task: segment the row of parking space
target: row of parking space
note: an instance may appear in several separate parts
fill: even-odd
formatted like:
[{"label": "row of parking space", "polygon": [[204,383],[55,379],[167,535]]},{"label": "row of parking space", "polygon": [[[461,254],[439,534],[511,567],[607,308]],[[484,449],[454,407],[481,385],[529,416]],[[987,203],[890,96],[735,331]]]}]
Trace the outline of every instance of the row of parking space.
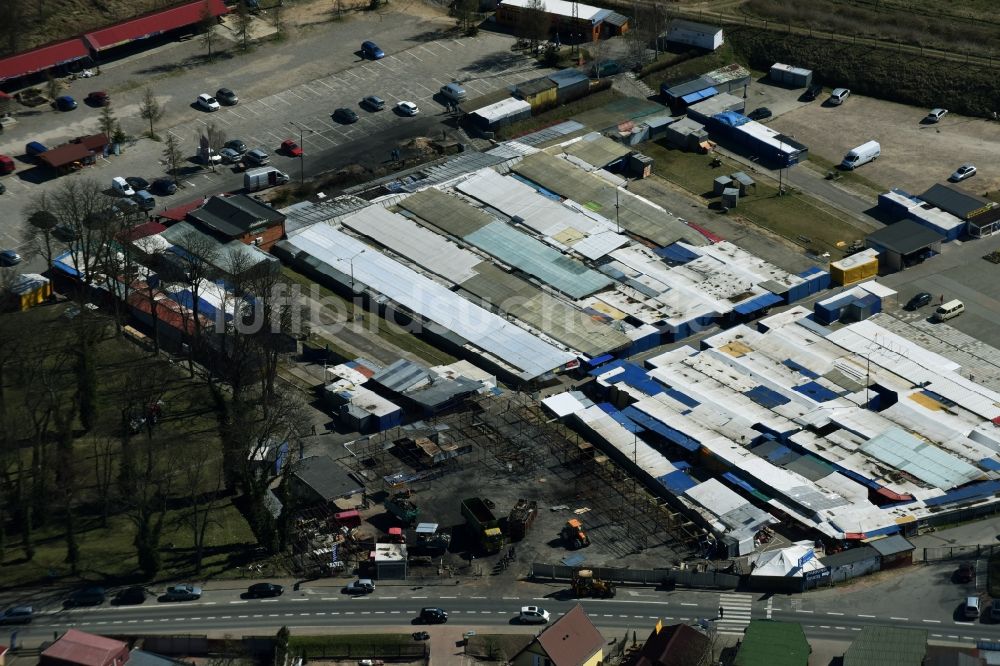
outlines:
[{"label": "row of parking space", "polygon": [[[262,147],[271,153],[285,139],[298,138],[301,131],[305,149],[324,150],[366,136],[393,123],[407,121],[391,111],[397,102],[405,100],[417,103],[423,114],[445,114],[446,106],[437,95],[443,85],[456,80],[467,90],[469,97],[474,98],[542,75],[528,59],[513,59],[500,71],[493,71],[484,77],[468,78],[456,65],[462,61],[461,50],[465,43],[457,39],[420,45],[404,52],[317,79],[260,99],[252,100],[198,118],[201,127],[215,122],[228,136],[241,138],[249,145]],[[336,107],[358,108],[361,97],[374,94],[386,100],[386,111],[372,113],[360,110],[358,122],[346,125],[335,122],[331,116]],[[282,122],[274,123],[274,118],[282,118]]]}]

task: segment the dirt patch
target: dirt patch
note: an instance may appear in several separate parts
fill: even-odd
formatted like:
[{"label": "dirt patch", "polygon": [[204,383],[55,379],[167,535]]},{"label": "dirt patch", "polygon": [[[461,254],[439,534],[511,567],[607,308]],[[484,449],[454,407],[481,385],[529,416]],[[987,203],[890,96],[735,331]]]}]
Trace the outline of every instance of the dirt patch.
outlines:
[{"label": "dirt patch", "polygon": [[[345,19],[360,12],[368,12],[370,5],[369,0],[310,0],[287,5],[283,10],[283,18],[289,26],[303,27],[335,20]],[[453,22],[448,16],[447,8],[434,3],[421,0],[411,0],[407,2],[395,2],[371,13],[376,16],[389,11],[405,14],[427,20],[440,19],[444,21]]]},{"label": "dirt patch", "polygon": [[940,123],[932,125],[920,124],[928,110],[861,96],[853,95],[842,107],[826,107],[816,103],[789,111],[769,124],[809,146],[810,152],[836,163],[851,149],[869,140],[878,140],[881,145],[881,156],[876,162],[865,165],[858,170],[867,178],[890,187],[897,187],[917,195],[935,183],[944,182],[959,165],[970,161],[977,166],[980,173],[959,186],[976,194],[1000,189],[1000,133],[996,122],[949,114]]}]

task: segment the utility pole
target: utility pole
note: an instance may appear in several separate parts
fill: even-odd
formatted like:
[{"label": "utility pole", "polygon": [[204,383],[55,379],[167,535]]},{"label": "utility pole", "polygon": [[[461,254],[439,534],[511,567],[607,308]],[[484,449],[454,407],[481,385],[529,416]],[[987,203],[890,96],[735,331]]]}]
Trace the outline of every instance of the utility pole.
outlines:
[{"label": "utility pole", "polygon": [[619,216],[619,188],[615,187],[616,202],[615,203],[616,221],[616,225],[617,233],[621,233],[620,223]]},{"label": "utility pole", "polygon": [[[289,121],[289,124],[299,129],[300,139],[298,144],[301,152],[299,156],[300,168],[300,186],[304,185],[304,132],[308,131],[312,134],[313,130],[303,127],[294,121]],[[353,288],[353,278],[352,280],[352,290]]]},{"label": "utility pole", "polygon": [[353,322],[357,316],[355,303],[356,293],[355,288],[354,267],[353,263],[355,258],[356,258],[365,252],[367,248],[364,248],[349,258],[350,270],[350,284],[351,292],[350,296],[351,300],[351,321]]}]

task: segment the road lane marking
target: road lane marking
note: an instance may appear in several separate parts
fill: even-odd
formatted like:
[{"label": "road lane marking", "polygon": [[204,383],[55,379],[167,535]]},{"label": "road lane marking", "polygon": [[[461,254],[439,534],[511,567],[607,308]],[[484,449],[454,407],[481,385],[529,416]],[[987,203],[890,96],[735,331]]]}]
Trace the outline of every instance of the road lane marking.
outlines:
[{"label": "road lane marking", "polygon": [[941,623],[941,621],[939,620],[927,619],[923,619],[922,622],[929,623]]},{"label": "road lane marking", "polygon": [[[472,596],[471,599],[478,599],[482,600],[487,599],[487,597],[479,596]],[[444,598],[446,597],[441,597]]]},{"label": "road lane marking", "polygon": [[455,599],[458,597],[454,596],[441,596],[440,599]]},{"label": "road lane marking", "polygon": [[829,612],[829,610],[826,614],[828,615],[843,616],[844,614],[845,613],[837,612]]},{"label": "road lane marking", "polygon": [[324,601],[337,601],[340,599],[338,598],[325,597],[321,599]]},{"label": "road lane marking", "polygon": [[[961,622],[957,621],[953,623],[961,626],[974,626],[975,623],[969,622]],[[890,618],[893,619],[897,619],[895,618]]]},{"label": "road lane marking", "polygon": [[245,600],[238,600],[236,601],[230,601],[227,603],[232,604],[245,604],[249,602]]},{"label": "road lane marking", "polygon": [[307,598],[291,598],[290,601],[295,602],[309,601],[309,599]]},{"label": "road lane marking", "polygon": [[444,46],[442,42],[435,42],[434,44],[442,48],[447,51],[451,52],[453,50]]},{"label": "road lane marking", "polygon": [[908,618],[902,617],[898,617],[890,616],[890,618],[889,619],[897,621],[908,621]]},{"label": "road lane marking", "polygon": [[418,56],[411,50],[412,51],[408,51],[407,53],[418,60],[418,61],[423,62],[423,60]]},{"label": "road lane marking", "polygon": [[873,618],[877,617],[875,615],[859,614],[858,613],[857,617],[868,618]]},{"label": "road lane marking", "polygon": [[800,609],[796,609],[796,612],[801,613],[807,613],[811,614],[815,612],[812,610]]},{"label": "road lane marking", "polygon": [[695,603],[681,602],[681,605],[686,606],[696,606],[699,605]]}]

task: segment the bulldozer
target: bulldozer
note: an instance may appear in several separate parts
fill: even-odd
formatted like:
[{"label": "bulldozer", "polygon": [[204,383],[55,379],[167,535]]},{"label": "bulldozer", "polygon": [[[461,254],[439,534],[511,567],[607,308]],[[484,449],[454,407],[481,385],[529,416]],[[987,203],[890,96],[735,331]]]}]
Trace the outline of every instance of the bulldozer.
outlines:
[{"label": "bulldozer", "polygon": [[570,549],[575,550],[589,546],[590,542],[589,538],[583,529],[582,522],[578,519],[574,518],[567,521],[561,532],[561,536],[566,545]]},{"label": "bulldozer", "polygon": [[586,569],[582,569],[574,572],[572,583],[572,591],[577,598],[587,597],[604,598],[610,598],[614,597],[616,593],[616,589],[613,583],[594,577],[592,570]]}]

